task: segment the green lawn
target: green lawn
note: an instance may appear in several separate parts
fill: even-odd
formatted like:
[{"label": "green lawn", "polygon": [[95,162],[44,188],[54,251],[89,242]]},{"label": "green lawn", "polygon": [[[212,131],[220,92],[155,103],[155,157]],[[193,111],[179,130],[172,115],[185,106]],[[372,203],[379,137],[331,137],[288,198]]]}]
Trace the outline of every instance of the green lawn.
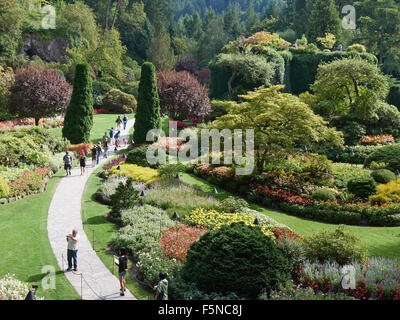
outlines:
[{"label": "green lawn", "polygon": [[[106,251],[107,246],[110,241],[111,236],[116,230],[116,225],[107,221],[103,216],[109,212],[108,206],[101,204],[91,198],[103,181],[95,174],[100,171],[102,166],[100,166],[88,179],[82,199],[82,211],[83,221],[87,220],[87,224],[84,224],[85,231],[97,254],[110,271],[113,272],[113,261],[112,254]],[[140,287],[138,283],[128,275],[126,279],[128,288],[135,297],[140,300],[149,300],[153,298],[152,294]],[[114,271],[114,275],[117,276],[117,269],[115,266]],[[93,230],[94,232],[94,238],[93,235]]]},{"label": "green lawn", "polygon": [[[116,120],[119,114],[99,114],[94,116],[94,123],[91,132],[90,140],[95,143],[101,140],[106,131],[108,135],[108,133],[111,127],[116,128],[116,124],[115,120]],[[62,128],[56,128],[54,129],[50,129],[52,133],[58,137],[62,137]],[[127,115],[129,120],[134,119],[134,114]],[[124,115],[121,115],[121,119],[122,117]]]},{"label": "green lawn", "polygon": [[[0,206],[0,278],[1,278],[7,273],[15,274],[19,280],[33,284],[39,284],[38,295],[53,300],[65,300],[80,299],[80,297],[59,268],[48,239],[47,225],[48,209],[57,186],[64,175],[62,170],[49,180],[45,193],[30,196],[24,199],[8,204]],[[42,267],[47,265],[54,266],[56,271],[56,290],[51,290],[43,291],[41,281],[46,274],[42,274]]]},{"label": "green lawn", "polygon": [[[400,227],[373,227],[347,226],[347,228],[360,238],[365,245],[367,246],[370,256],[383,256],[393,258],[400,258]],[[333,230],[338,225],[324,223],[301,218],[276,211],[271,210],[252,204],[251,208],[264,213],[277,221],[286,225],[299,234],[303,236],[307,236],[322,230]],[[204,180],[192,175],[182,173],[181,176],[182,181],[211,194],[214,186]],[[212,195],[219,199],[223,199],[233,194],[218,188],[218,195]]]}]

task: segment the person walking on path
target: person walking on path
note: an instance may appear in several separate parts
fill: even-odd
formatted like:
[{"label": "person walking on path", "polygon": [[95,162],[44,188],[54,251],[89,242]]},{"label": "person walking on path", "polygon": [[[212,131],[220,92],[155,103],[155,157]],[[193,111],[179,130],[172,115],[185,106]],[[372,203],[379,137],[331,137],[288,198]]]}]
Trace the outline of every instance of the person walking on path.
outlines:
[{"label": "person walking on path", "polygon": [[115,144],[118,149],[120,145],[120,135],[121,133],[122,132],[118,131],[115,136]]},{"label": "person walking on path", "polygon": [[108,143],[108,139],[105,139],[103,144],[104,150],[104,159],[107,159],[108,157],[108,152],[109,148]]},{"label": "person walking on path", "polygon": [[94,168],[96,164],[97,158],[97,148],[95,144],[91,150],[92,154],[92,168]]},{"label": "person walking on path", "polygon": [[127,114],[124,114],[123,119],[123,130],[126,130],[128,119],[129,118],[125,115]]},{"label": "person walking on path", "polygon": [[71,175],[72,163],[72,157],[70,156],[68,151],[67,151],[63,158],[64,164],[64,168],[66,172],[66,176]]},{"label": "person walking on path", "polygon": [[166,278],[166,274],[162,272],[160,272],[159,275],[159,280],[160,280],[157,286],[154,286],[155,296],[155,300],[168,300],[168,281]]},{"label": "person walking on path", "polygon": [[72,267],[72,262],[74,266],[74,271],[77,271],[77,257],[78,249],[77,245],[79,237],[76,230],[74,230],[76,229],[72,230],[72,234],[67,235],[66,237],[67,243],[68,241],[67,253],[68,267],[67,271],[71,271]]},{"label": "person walking on path", "polygon": [[85,173],[86,161],[86,157],[84,152],[82,152],[79,159],[80,163],[81,175],[84,175]]},{"label": "person walking on path", "polygon": [[113,145],[114,131],[113,127],[112,127],[109,132],[110,140],[110,144]]},{"label": "person walking on path", "polygon": [[100,158],[102,153],[101,142],[98,142],[96,149],[97,149],[96,156],[96,162],[98,166],[100,162]]},{"label": "person walking on path", "polygon": [[121,126],[122,120],[120,116],[118,116],[116,121],[117,125],[117,129],[120,130]]},{"label": "person walking on path", "polygon": [[120,291],[121,291],[120,295],[123,296],[125,295],[126,286],[126,282],[125,278],[128,271],[128,259],[125,248],[121,248],[120,250],[119,265],[119,271]]}]

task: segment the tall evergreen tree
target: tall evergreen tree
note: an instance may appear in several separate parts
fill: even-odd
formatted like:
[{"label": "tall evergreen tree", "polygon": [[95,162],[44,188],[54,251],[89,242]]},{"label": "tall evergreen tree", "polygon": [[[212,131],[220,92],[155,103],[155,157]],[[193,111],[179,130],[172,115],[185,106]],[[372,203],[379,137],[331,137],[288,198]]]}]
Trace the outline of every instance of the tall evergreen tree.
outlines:
[{"label": "tall evergreen tree", "polygon": [[155,35],[150,44],[149,48],[147,52],[147,59],[153,63],[158,70],[171,70],[175,65],[176,61],[173,49],[171,46],[171,40],[169,35],[163,27],[157,27],[156,30]]},{"label": "tall evergreen tree", "polygon": [[136,118],[134,126],[134,135],[133,139],[136,144],[141,144],[146,142],[146,136],[149,130],[156,129],[161,127],[160,112],[160,103],[158,93],[156,78],[156,71],[154,65],[149,62],[145,62],[142,67],[141,78],[139,86],[138,99]]},{"label": "tall evergreen tree", "polygon": [[318,36],[319,37],[325,37],[326,33],[330,33],[335,35],[337,40],[341,42],[342,35],[342,31],[341,22],[338,10],[334,0],[314,0],[309,20],[308,22],[307,33],[306,33],[309,43],[315,43]]},{"label": "tall evergreen tree", "polygon": [[64,121],[64,126],[62,132],[64,137],[68,138],[72,144],[85,143],[89,142],[90,134],[93,124],[93,105],[92,82],[89,65],[86,63],[76,65],[72,97],[69,105],[67,109]]}]

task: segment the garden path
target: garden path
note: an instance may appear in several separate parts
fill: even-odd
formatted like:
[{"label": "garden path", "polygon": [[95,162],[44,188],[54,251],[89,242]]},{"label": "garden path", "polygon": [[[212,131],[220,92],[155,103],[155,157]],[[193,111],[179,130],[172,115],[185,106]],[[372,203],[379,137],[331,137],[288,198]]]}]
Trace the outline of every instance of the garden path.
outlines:
[{"label": "garden path", "polygon": [[[127,289],[124,297],[120,295],[120,286],[119,281],[109,270],[104,264],[93,249],[87,235],[84,230],[81,215],[81,201],[84,188],[89,176],[96,168],[92,168],[91,159],[87,164],[85,175],[81,176],[79,166],[72,169],[71,176],[67,176],[62,179],[55,192],[49,210],[47,224],[48,235],[51,246],[61,270],[65,271],[67,267],[67,250],[66,235],[71,233],[73,229],[77,230],[79,235],[78,250],[78,272],[65,272],[66,277],[84,300],[137,300]],[[125,137],[129,142],[129,132],[135,121],[134,119],[128,122],[126,130],[121,130],[121,142]],[[102,162],[107,159],[101,159]]]}]

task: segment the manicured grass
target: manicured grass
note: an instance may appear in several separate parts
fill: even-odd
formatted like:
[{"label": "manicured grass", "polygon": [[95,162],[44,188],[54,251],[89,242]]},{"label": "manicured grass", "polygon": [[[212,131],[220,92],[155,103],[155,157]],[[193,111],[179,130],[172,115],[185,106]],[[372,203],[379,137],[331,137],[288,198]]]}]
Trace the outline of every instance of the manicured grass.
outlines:
[{"label": "manicured grass", "polygon": [[[48,239],[47,224],[48,210],[54,193],[61,179],[65,175],[61,169],[54,177],[50,179],[45,192],[40,194],[30,196],[24,199],[8,204],[0,206],[0,279],[7,273],[15,274],[19,280],[33,284],[38,284],[39,287],[37,295],[53,300],[65,300],[80,299],[80,297],[59,268]],[[47,265],[54,266],[56,271],[56,289],[43,290],[41,282],[46,273],[42,273],[42,268]]]},{"label": "manicured grass", "polygon": [[[117,120],[118,114],[99,114],[94,116],[94,123],[91,132],[90,140],[95,143],[101,140],[106,131],[108,135],[108,133],[112,126],[115,129],[117,125],[115,121]],[[53,129],[50,129],[52,133],[58,137],[62,137],[62,128],[57,128]],[[130,120],[134,118],[134,114],[127,114],[128,119]],[[121,114],[121,119],[123,116]]]},{"label": "manicured grass", "polygon": [[[347,226],[347,228],[360,238],[367,247],[370,256],[382,256],[400,259],[400,227],[373,227]],[[330,230],[335,229],[338,225],[324,223],[292,216],[284,213],[267,209],[254,204],[252,204],[251,208],[259,211],[281,223],[285,224],[297,233],[303,236],[307,236],[323,230]],[[191,185],[199,189],[211,194],[214,187],[206,181],[193,175],[182,173],[181,176],[182,181]],[[221,200],[232,195],[232,194],[217,187],[219,193],[216,195],[212,195]]]},{"label": "manicured grass", "polygon": [[[116,230],[116,225],[107,221],[104,217],[110,210],[107,205],[103,205],[93,199],[93,195],[101,184],[103,180],[96,175],[100,171],[102,166],[99,166],[88,179],[82,198],[82,214],[83,220],[88,222],[84,226],[85,231],[94,249],[99,257],[110,271],[117,277],[118,268],[115,266],[113,271],[113,256],[106,249],[112,235]],[[129,275],[126,277],[127,287],[135,297],[140,300],[150,300],[153,298],[152,294],[145,290],[133,279]],[[94,239],[93,236],[93,230],[94,232]]]}]

